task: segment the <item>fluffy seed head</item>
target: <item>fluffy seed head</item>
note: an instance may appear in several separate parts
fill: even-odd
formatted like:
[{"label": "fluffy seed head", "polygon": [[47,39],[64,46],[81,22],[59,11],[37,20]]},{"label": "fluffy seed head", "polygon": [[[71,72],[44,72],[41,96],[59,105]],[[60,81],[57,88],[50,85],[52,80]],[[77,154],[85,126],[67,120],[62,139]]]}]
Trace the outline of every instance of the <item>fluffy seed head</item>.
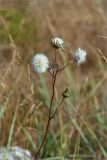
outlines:
[{"label": "fluffy seed head", "polygon": [[32,66],[35,72],[39,73],[43,73],[46,72],[49,66],[49,60],[48,59],[44,54],[40,53],[38,54],[36,54],[32,59]]},{"label": "fluffy seed head", "polygon": [[51,41],[52,46],[57,49],[59,48],[63,48],[64,42],[62,38],[56,37],[57,38],[52,38]]},{"label": "fluffy seed head", "polygon": [[85,62],[86,58],[86,51],[85,51],[80,48],[78,48],[75,54],[74,59],[74,60],[78,65]]}]

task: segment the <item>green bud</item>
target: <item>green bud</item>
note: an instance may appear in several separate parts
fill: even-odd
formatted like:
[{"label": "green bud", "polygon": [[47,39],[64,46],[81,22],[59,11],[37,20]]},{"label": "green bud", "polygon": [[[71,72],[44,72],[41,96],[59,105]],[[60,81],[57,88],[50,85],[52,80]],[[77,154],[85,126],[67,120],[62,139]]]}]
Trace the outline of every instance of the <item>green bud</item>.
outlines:
[{"label": "green bud", "polygon": [[70,97],[70,93],[68,88],[66,88],[64,92],[62,92],[63,99],[64,98]]}]

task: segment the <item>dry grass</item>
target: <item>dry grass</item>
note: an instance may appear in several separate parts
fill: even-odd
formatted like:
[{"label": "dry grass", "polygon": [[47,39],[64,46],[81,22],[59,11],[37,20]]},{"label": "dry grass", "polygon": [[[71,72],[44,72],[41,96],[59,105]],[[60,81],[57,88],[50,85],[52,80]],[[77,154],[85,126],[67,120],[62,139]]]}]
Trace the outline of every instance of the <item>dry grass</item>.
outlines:
[{"label": "dry grass", "polygon": [[[107,95],[106,91],[107,85],[107,68],[106,70],[107,62],[107,42],[106,35],[107,31],[106,8],[106,0],[96,3],[92,0],[88,1],[83,0],[79,5],[76,0],[69,0],[65,1],[61,0],[49,1],[46,0],[42,1],[40,0],[35,3],[31,2],[24,2],[20,9],[20,5],[19,3],[17,12],[22,16],[19,27],[16,32],[11,32],[11,27],[15,22],[13,17],[12,21],[7,15],[1,14],[2,18],[0,21],[0,33],[2,30],[0,41],[0,146],[18,145],[31,150],[33,154],[36,147],[38,147],[42,139],[43,133],[44,133],[47,121],[47,113],[50,99],[51,85],[48,73],[42,76],[39,76],[32,72],[31,61],[32,56],[37,52],[46,52],[51,60],[53,51],[49,44],[49,40],[52,35],[59,35],[65,39],[65,54],[67,59],[70,58],[74,50],[78,47],[84,48],[88,54],[87,62],[79,68],[74,65],[64,71],[66,72],[61,73],[57,81],[55,94],[57,103],[61,98],[61,94],[67,86],[70,91],[70,97],[63,103],[61,111],[56,116],[52,122],[50,128],[46,143],[41,153],[41,158],[50,157],[53,159],[65,159],[65,157],[69,157],[74,160],[91,159],[97,159],[91,157],[96,156],[100,159],[107,159],[107,125],[106,127],[107,119]],[[10,8],[13,10],[12,17],[17,7],[11,3],[10,5],[6,3],[6,6],[2,3],[0,10],[10,13]],[[24,30],[29,20],[34,19],[30,23],[34,27],[30,28],[26,31]],[[60,65],[63,65],[63,58],[59,53],[59,61]],[[30,32],[28,30],[33,30],[33,34]],[[25,37],[28,32],[30,36]],[[30,3],[28,8],[26,3]],[[23,31],[23,37],[20,36]],[[19,33],[19,39],[17,39]]]}]

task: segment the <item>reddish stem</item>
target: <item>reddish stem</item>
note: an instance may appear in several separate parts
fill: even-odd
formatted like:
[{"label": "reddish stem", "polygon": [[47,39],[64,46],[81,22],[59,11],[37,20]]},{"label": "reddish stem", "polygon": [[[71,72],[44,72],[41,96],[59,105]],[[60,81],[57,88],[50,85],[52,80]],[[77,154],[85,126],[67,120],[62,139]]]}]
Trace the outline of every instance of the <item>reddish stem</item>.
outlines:
[{"label": "reddish stem", "polygon": [[51,117],[52,120],[55,116],[59,108],[62,104],[63,103],[65,98],[63,97],[59,104],[58,105],[55,111]]},{"label": "reddish stem", "polygon": [[54,77],[53,76],[52,90],[52,94],[50,104],[48,118],[48,120],[45,132],[42,142],[38,150],[35,155],[35,160],[37,160],[40,152],[45,142],[47,134],[49,129],[49,125],[51,120],[51,113],[52,105],[55,93],[55,85],[57,73],[57,70]]},{"label": "reddish stem", "polygon": [[58,70],[58,72],[63,70],[67,67],[74,62],[73,60],[71,61],[63,67],[62,68]]}]

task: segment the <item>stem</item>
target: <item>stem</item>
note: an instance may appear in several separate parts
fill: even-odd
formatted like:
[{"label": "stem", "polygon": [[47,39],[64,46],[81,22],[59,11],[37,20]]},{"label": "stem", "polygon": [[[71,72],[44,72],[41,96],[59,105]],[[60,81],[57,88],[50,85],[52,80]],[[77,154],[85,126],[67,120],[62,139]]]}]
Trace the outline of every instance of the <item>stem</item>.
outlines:
[{"label": "stem", "polygon": [[62,68],[58,70],[58,72],[63,70],[67,67],[74,62],[73,60],[71,61],[63,67]]},{"label": "stem", "polygon": [[52,105],[55,93],[55,85],[57,73],[57,70],[54,77],[53,76],[52,90],[52,94],[50,104],[48,118],[48,120],[45,132],[45,134],[44,134],[42,142],[38,150],[35,155],[35,160],[37,160],[39,154],[45,142],[47,134],[49,129],[49,125],[51,120],[51,113]]},{"label": "stem", "polygon": [[48,71],[53,78],[54,76],[49,69]]},{"label": "stem", "polygon": [[65,65],[65,66],[58,70],[58,71],[62,71],[63,70],[68,66],[69,66],[69,63]]},{"label": "stem", "polygon": [[63,97],[59,104],[58,105],[55,111],[51,117],[52,120],[55,116],[59,108],[62,104],[63,103],[65,98]]}]

